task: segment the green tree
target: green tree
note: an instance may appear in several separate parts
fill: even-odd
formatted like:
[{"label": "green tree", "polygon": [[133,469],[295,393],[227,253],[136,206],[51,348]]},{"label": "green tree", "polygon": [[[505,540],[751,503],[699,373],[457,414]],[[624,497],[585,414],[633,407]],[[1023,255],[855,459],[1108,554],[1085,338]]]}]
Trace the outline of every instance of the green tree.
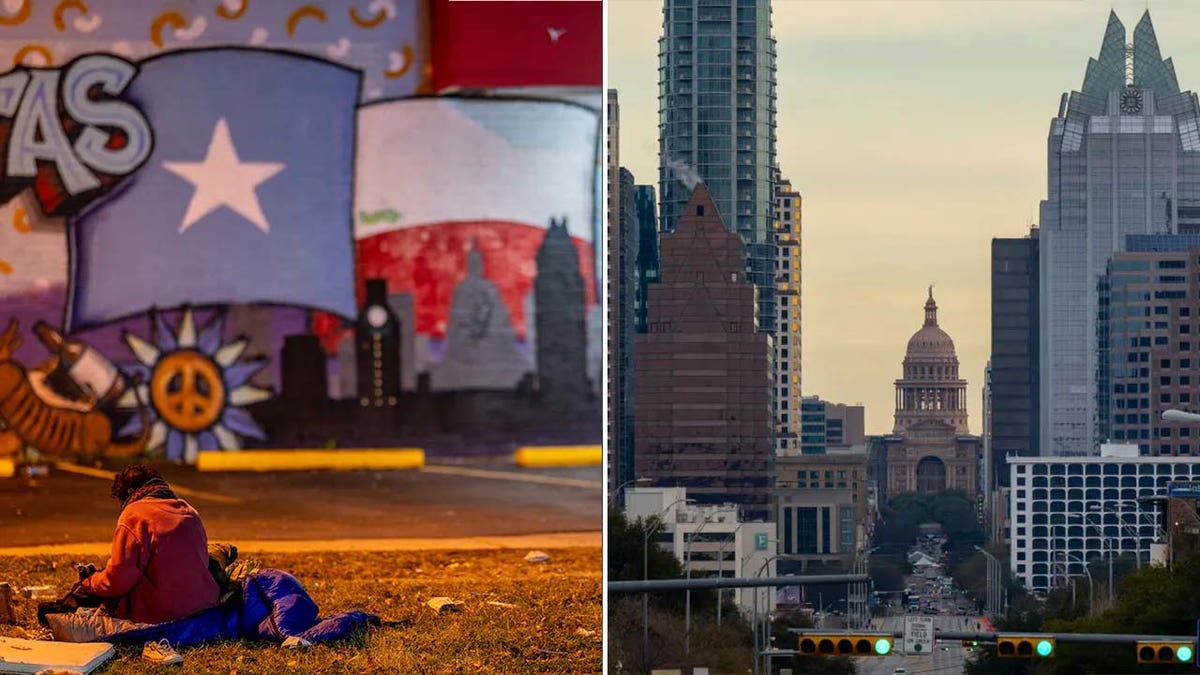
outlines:
[{"label": "green tree", "polygon": [[[688,639],[685,629],[685,592],[679,591],[667,593],[649,593],[644,611],[641,594],[609,594],[606,605],[608,650],[613,673],[646,673],[655,668],[679,668],[683,666],[708,666],[711,672],[745,672],[752,667],[752,636],[750,626],[739,613],[731,592],[727,592],[721,626],[716,625],[716,601],[714,591],[692,591],[691,596],[691,622],[690,651],[685,649]],[[607,548],[607,568],[609,581],[660,579],[683,578],[684,571],[678,559],[654,543],[662,524],[655,518],[630,522],[619,510],[609,510]],[[643,554],[647,564],[643,572]],[[647,645],[643,649],[643,634]]]}]

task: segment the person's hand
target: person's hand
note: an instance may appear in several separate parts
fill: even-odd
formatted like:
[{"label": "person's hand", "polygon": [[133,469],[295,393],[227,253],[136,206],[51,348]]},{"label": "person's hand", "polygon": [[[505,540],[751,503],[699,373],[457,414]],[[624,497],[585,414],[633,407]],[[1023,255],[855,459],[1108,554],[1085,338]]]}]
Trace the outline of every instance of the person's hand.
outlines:
[{"label": "person's hand", "polygon": [[80,581],[85,580],[97,572],[97,569],[94,564],[90,563],[86,565],[76,565]]}]

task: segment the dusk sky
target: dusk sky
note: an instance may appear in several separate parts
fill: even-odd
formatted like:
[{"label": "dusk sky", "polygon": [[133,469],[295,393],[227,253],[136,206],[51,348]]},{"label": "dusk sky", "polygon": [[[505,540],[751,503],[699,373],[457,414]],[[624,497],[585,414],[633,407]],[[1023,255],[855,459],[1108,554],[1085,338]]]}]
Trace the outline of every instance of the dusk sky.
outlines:
[{"label": "dusk sky", "polygon": [[[984,367],[990,351],[990,242],[993,237],[1022,237],[1037,219],[1039,201],[1046,197],[1047,136],[1062,93],[1081,87],[1088,58],[1097,56],[1110,10],[1115,10],[1126,28],[1127,42],[1148,5],[1163,56],[1173,58],[1181,89],[1200,92],[1200,3],[1154,1],[873,1],[773,0],[773,31],[778,43],[778,162],[803,197],[803,393],[836,402],[865,405],[867,433],[892,431],[895,387],[908,338],[921,327],[928,284],[934,283],[940,323],[956,342],[961,374],[968,382],[970,431],[980,434]],[[608,84],[620,93],[620,161],[641,184],[657,182],[657,40],[663,30],[659,0],[609,0]]]}]

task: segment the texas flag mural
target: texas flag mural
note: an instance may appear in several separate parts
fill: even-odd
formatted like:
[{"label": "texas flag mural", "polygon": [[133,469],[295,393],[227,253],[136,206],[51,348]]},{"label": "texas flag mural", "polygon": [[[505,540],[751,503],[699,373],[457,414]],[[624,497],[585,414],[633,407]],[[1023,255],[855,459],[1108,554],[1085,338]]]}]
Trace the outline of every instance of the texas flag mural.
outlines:
[{"label": "texas flag mural", "polygon": [[301,56],[234,49],[218,49],[166,54],[143,62],[126,95],[139,106],[152,129],[171,130],[157,135],[147,161],[115,194],[77,216],[70,230],[72,276],[66,328],[73,331],[99,325],[157,307],[265,303],[318,308],[345,316],[356,315],[350,216],[354,120],[360,74],[343,67]]},{"label": "texas flag mural", "polygon": [[[536,255],[552,220],[563,220],[577,250],[580,270],[585,282],[587,307],[596,305],[592,229],[596,164],[595,151],[600,122],[594,112],[581,106],[554,101],[421,98],[363,106],[358,118],[359,143],[355,171],[355,228],[359,279],[386,278],[389,293],[408,293],[414,296],[415,331],[427,349],[415,359],[420,364],[437,365],[444,357],[442,346],[451,327],[451,307],[457,287],[470,276],[473,252],[481,263],[481,280],[495,287],[511,326],[512,339],[523,344],[529,339],[531,290],[537,270]],[[333,348],[338,334],[331,323],[318,321],[318,326],[331,340],[326,344]],[[495,386],[514,386],[507,379]]]}]

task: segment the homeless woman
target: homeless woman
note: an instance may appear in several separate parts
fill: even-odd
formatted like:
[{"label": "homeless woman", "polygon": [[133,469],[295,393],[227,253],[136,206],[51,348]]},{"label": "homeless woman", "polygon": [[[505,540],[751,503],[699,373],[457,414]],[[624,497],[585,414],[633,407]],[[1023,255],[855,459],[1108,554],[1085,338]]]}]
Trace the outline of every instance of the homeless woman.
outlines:
[{"label": "homeless woman", "polygon": [[[111,557],[103,570],[80,569],[82,580],[60,601],[39,607],[39,618],[50,627],[57,640],[82,641],[97,639],[130,625],[160,623],[182,618],[218,605],[219,586],[210,573],[207,534],[198,512],[175,494],[156,469],[136,464],[115,475],[111,496],[122,504],[113,540]],[[94,611],[74,611],[78,608],[99,608]]]}]

